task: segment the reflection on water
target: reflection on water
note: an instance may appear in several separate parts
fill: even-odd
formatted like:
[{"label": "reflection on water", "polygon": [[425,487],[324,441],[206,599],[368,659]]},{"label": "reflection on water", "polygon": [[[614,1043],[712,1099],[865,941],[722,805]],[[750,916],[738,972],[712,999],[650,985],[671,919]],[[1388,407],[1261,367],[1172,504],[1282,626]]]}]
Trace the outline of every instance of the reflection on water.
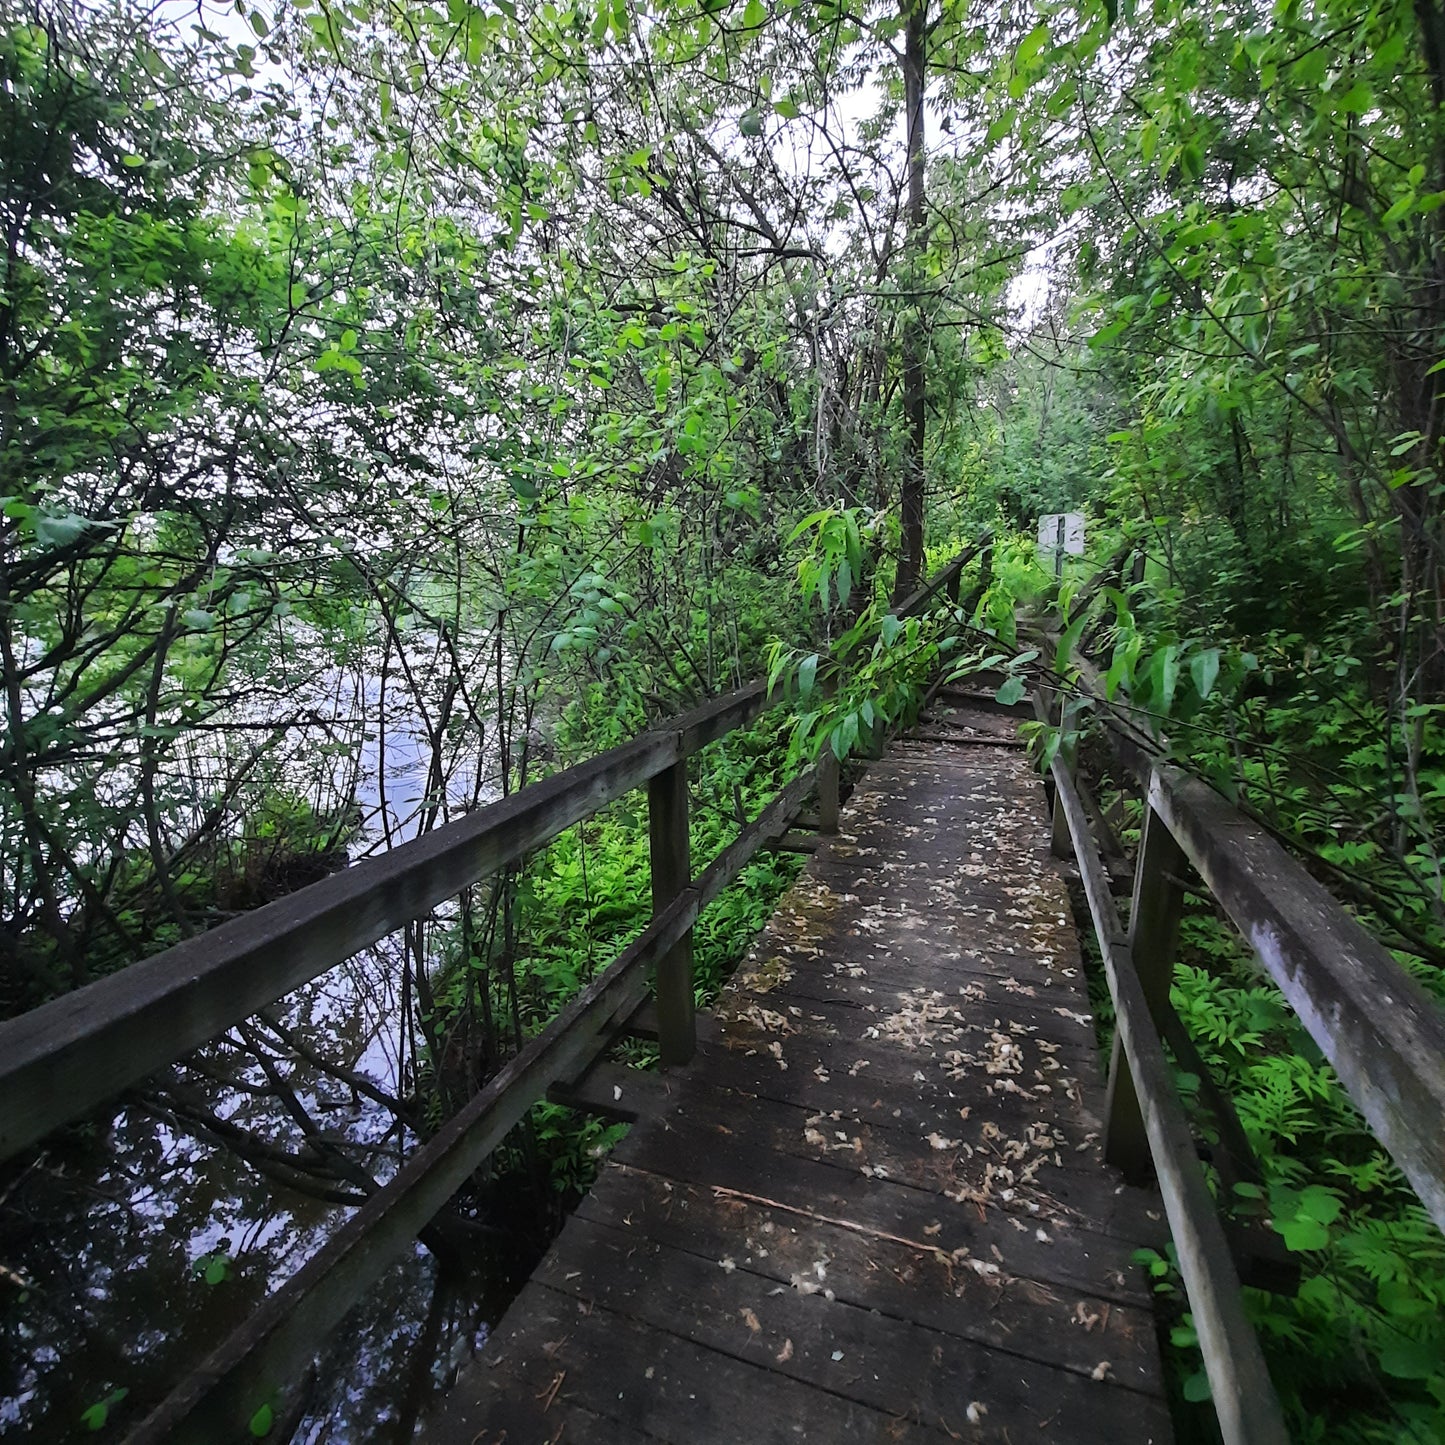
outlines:
[{"label": "reflection on water", "polygon": [[[202,1050],[196,1065],[165,1080],[166,1109],[136,1100],[117,1110],[107,1131],[61,1136],[0,1194],[0,1430],[36,1442],[69,1440],[92,1429],[116,1439],[332,1234],[359,1191],[348,1168],[384,1182],[413,1138],[391,1112],[341,1077],[309,1066],[281,1042],[288,1034],[344,1071],[363,1076],[389,1095],[404,1096],[401,988],[404,939],[394,935],[278,1003],[269,1019]],[[501,1230],[442,1266],[420,1245],[381,1279],[337,1334],[300,1394],[278,1402],[276,1437],[314,1444],[408,1439],[435,1385],[478,1345],[540,1246]],[[420,721],[368,677],[356,685],[355,704],[369,720],[358,761],[344,764],[364,821],[353,855],[414,837],[429,806],[445,814],[483,802],[494,761],[462,735],[439,761]],[[338,1164],[329,1198],[307,1197],[281,1182],[295,1160]],[[248,1162],[215,1133],[232,1127],[261,1142]],[[286,1108],[284,1091],[320,1128],[310,1135]]]}]

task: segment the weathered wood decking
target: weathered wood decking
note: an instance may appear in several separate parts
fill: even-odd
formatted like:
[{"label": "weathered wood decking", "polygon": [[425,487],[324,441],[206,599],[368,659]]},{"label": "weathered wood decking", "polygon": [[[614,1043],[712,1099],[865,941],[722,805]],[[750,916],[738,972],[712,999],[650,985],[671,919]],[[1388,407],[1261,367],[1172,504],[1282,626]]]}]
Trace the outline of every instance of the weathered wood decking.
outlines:
[{"label": "weathered wood decking", "polygon": [[1163,1231],[1154,1196],[1122,1188],[1101,1161],[1103,1088],[1068,895],[1050,857],[1042,789],[1007,720],[992,711],[936,707],[927,720],[866,774],[835,838],[823,842],[703,1029],[699,1058],[668,1077],[666,1103],[634,1128],[455,1390],[426,1438],[444,1445],[529,1445],[533,1442],[950,1441],[1168,1442],[1148,1284],[1130,1254]]}]

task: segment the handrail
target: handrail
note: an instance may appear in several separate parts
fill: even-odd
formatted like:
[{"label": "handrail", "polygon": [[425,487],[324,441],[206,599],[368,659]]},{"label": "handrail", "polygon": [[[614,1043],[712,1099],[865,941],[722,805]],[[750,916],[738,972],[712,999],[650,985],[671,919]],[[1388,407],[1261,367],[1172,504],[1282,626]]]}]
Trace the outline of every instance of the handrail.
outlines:
[{"label": "handrail", "polygon": [[[1110,891],[1107,871],[1090,832],[1087,814],[1064,759],[1056,755],[1050,764],[1058,803],[1064,813],[1087,897],[1115,1009],[1115,1027],[1140,1111],[1223,1436],[1227,1445],[1288,1445],[1288,1431],[1255,1332],[1244,1310],[1242,1290],[1229,1245],[1193,1145],[1187,1119],[1164,1054],[1155,1019]],[[1110,1083],[1111,1106],[1119,1089],[1117,1054]]]},{"label": "handrail", "polygon": [[1289,1004],[1336,1071],[1345,1090],[1437,1224],[1445,1227],[1445,1013],[1385,949],[1275,840],[1206,785],[1172,766],[1156,764],[1147,782],[1149,805],[1163,820],[1206,885],[1257,954]]},{"label": "handrail", "polygon": [[189,1442],[210,1445],[245,1419],[277,1381],[288,1378],[368,1286],[374,1283],[550,1085],[576,1075],[595,1059],[648,993],[647,965],[657,965],[688,933],[703,907],[732,882],[760,846],[783,833],[815,781],[812,768],[793,781],[717,860],[655,918],[649,928],[585,989],[482,1090],[406,1161],[396,1176],[357,1210],[310,1261],[264,1300],[257,1310],[130,1435],[125,1445]]},{"label": "handrail", "polygon": [[959,585],[962,572],[976,557],[987,554],[987,560],[991,562],[993,543],[992,529],[985,528],[971,545],[962,551],[900,603],[890,610],[893,615],[906,618],[921,610],[938,591],[945,590],[951,601],[957,603],[959,596]]},{"label": "handrail", "polygon": [[[1105,697],[1096,667],[1075,653],[1072,661],[1123,766],[1141,786],[1146,801],[1126,942],[1068,752],[1059,748],[1049,765],[1055,788],[1054,839],[1073,845],[1118,1017],[1110,1074],[1105,1156],[1135,1180],[1151,1165],[1158,1179],[1226,1445],[1269,1445],[1287,1439],[1277,1399],[1243,1308],[1240,1286],[1217,1211],[1200,1168],[1161,1045],[1183,897],[1180,875],[1189,863],[1253,950],[1330,1063],[1370,1129],[1400,1168],[1439,1228],[1445,1225],[1445,1013],[1367,930],[1277,841],[1205,783],[1163,760],[1164,747]],[[1051,710],[1036,697],[1041,719]]]},{"label": "handrail", "polygon": [[[686,764],[692,755],[782,700],[756,681],[671,719],[613,750],[527,787],[506,799],[329,877],[0,1025],[0,1161],[30,1145],[396,929],[519,859],[637,786],[648,785],[654,916],[649,928],[572,1001],[336,1231],[327,1243],[127,1437],[131,1445],[169,1440],[212,1442],[236,1432],[270,1390],[291,1376],[367,1287],[396,1259],[532,1105],[594,1064],[647,995],[652,970],[663,1062],[684,1063],[693,1051],[691,929],[697,918],[765,844],[783,835],[814,787],[823,817],[836,816],[837,765],[807,768],[695,879],[690,874]],[[895,611],[910,616],[944,586],[955,601],[962,569],[989,544],[986,536],[947,565]]]},{"label": "handrail", "polygon": [[704,704],[627,743],[378,856],[358,863],[0,1025],[0,1161],[38,1140],[410,921],[549,841],[559,833],[757,715],[771,701],[759,682]]},{"label": "handrail", "polygon": [[1163,745],[1147,736],[1103,696],[1095,667],[1076,656],[1082,686],[1093,698],[1122,762],[1144,790],[1150,811],[1156,814],[1264,966],[1340,1078],[1341,1084],[1439,1227],[1445,1229],[1445,1033],[1445,1012],[1364,927],[1275,839],[1206,784],[1162,760]]}]

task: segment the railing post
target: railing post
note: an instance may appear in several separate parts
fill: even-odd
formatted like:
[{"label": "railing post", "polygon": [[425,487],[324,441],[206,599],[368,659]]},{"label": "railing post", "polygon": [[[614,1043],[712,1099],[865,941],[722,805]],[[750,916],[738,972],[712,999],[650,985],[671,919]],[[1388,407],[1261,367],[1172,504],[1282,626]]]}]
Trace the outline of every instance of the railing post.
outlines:
[{"label": "railing post", "polygon": [[954,606],[958,605],[960,597],[961,577],[963,569],[961,565],[955,565],[945,580],[944,589],[948,601]]},{"label": "railing post", "polygon": [[[1185,894],[1179,880],[1187,863],[1184,854],[1161,817],[1151,808],[1147,808],[1140,840],[1130,918],[1129,951],[1157,1030],[1162,1032],[1163,1015],[1168,1002]],[[1132,1184],[1148,1180],[1152,1169],[1146,1132],[1134,1083],[1116,1031],[1110,1062],[1105,1137],[1105,1156]]]},{"label": "railing post", "polygon": [[[1068,695],[1061,689],[1055,694],[1059,699],[1059,726],[1061,734],[1059,756],[1070,777],[1074,775],[1076,764],[1077,739],[1069,735],[1070,711]],[[1073,847],[1067,817],[1056,789],[1052,811],[1050,844],[1053,855],[1058,858],[1072,857]]]},{"label": "railing post", "polygon": [[[651,778],[648,787],[651,880],[654,917],[691,883],[687,763],[685,758]],[[686,1064],[694,1055],[696,1047],[692,939],[691,930],[656,963],[656,1002],[661,1063],[672,1065]]]},{"label": "railing post", "polygon": [[819,811],[819,833],[831,835],[838,833],[840,806],[840,767],[830,742],[825,744],[818,755],[817,774],[817,784]]}]

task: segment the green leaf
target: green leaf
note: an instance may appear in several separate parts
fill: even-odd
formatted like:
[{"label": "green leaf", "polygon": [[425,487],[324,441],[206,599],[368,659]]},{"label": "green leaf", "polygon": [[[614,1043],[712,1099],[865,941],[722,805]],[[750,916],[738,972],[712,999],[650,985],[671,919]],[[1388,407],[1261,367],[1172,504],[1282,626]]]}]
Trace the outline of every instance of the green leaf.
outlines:
[{"label": "green leaf", "polygon": [[1169,644],[1159,655],[1157,662],[1158,710],[1167,715],[1171,710],[1177,686],[1180,669],[1180,651],[1177,644]]},{"label": "green leaf", "polygon": [[214,624],[214,617],[212,613],[206,610],[198,608],[192,608],[182,614],[182,622],[193,631],[210,631]]},{"label": "green leaf", "polygon": [[798,677],[800,698],[807,699],[815,689],[816,675],[820,660],[818,653],[812,653],[800,664]]},{"label": "green leaf", "polygon": [[1091,348],[1096,349],[1105,345],[1123,332],[1129,324],[1127,317],[1120,317],[1096,331],[1088,340],[1088,344]]},{"label": "green leaf", "polygon": [[1298,1216],[1326,1225],[1334,1222],[1340,1217],[1343,1207],[1339,1198],[1324,1186],[1310,1185],[1301,1192],[1298,1207]]},{"label": "green leaf", "polygon": [[996,701],[1002,706],[1012,706],[1021,700],[1026,691],[1026,685],[1022,679],[1016,676],[1011,676],[1004,681],[996,691]]},{"label": "green leaf", "polygon": [[1309,1252],[1323,1249],[1328,1245],[1330,1237],[1328,1229],[1317,1221],[1302,1216],[1291,1220],[1276,1219],[1274,1223],[1275,1229],[1283,1238],[1287,1248],[1294,1252]]},{"label": "green leaf", "polygon": [[1358,81],[1340,97],[1336,107],[1339,111],[1350,114],[1359,114],[1369,109],[1373,99],[1371,88],[1363,81]]},{"label": "green leaf", "polygon": [[1032,29],[1020,44],[1015,54],[1015,66],[1023,68],[1049,43],[1050,33],[1048,25],[1040,24]]},{"label": "green leaf", "polygon": [[1011,134],[1015,120],[1015,112],[1013,108],[1008,108],[989,126],[986,135],[987,143],[994,144]]},{"label": "green leaf", "polygon": [[1401,219],[1413,208],[1416,198],[1414,193],[1408,193],[1395,201],[1384,213],[1381,218],[1382,224],[1389,224]]},{"label": "green leaf", "polygon": [[1197,692],[1201,700],[1207,700],[1213,689],[1219,673],[1220,665],[1220,649],[1210,648],[1194,654],[1190,659],[1190,672]]},{"label": "green leaf", "polygon": [[1445,1367],[1445,1353],[1439,1345],[1413,1340],[1398,1340],[1384,1347],[1379,1354],[1380,1367],[1388,1374],[1398,1379],[1417,1380],[1430,1379]]},{"label": "green leaf", "polygon": [[128,1387],[118,1387],[110,1392],[104,1399],[87,1408],[81,1415],[81,1422],[90,1432],[98,1432],[107,1424],[111,1410],[128,1396]]},{"label": "green leaf", "polygon": [[88,518],[72,513],[62,515],[42,514],[35,517],[34,529],[37,542],[48,548],[58,548],[68,545],[78,539],[90,525]]},{"label": "green leaf", "polygon": [[747,0],[743,15],[743,25],[748,28],[757,28],[762,26],[767,18],[766,7],[762,0]]},{"label": "green leaf", "polygon": [[1204,1370],[1200,1369],[1186,1379],[1181,1390],[1185,1399],[1193,1403],[1198,1403],[1209,1400],[1212,1394],[1207,1374]]},{"label": "green leaf", "polygon": [[762,134],[762,116],[760,110],[755,107],[743,113],[738,122],[740,132],[744,137],[755,138]]},{"label": "green leaf", "polygon": [[269,1434],[274,1424],[274,1412],[271,1404],[263,1404],[252,1416],[248,1425],[249,1433],[256,1438],[262,1438]]}]

